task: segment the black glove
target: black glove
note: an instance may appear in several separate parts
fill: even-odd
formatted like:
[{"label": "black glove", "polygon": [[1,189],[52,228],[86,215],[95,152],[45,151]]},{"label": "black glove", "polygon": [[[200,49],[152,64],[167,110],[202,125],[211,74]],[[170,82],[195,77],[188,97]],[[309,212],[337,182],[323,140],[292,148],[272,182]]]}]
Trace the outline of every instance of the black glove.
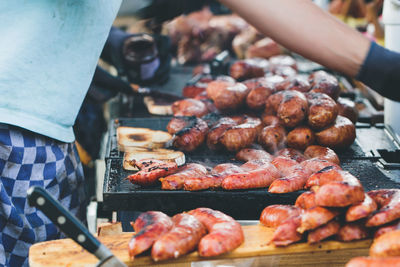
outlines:
[{"label": "black glove", "polygon": [[400,53],[397,53],[380,46],[373,42],[371,42],[370,49],[366,58],[364,61],[356,78],[383,96],[395,101],[400,101]]},{"label": "black glove", "polygon": [[127,44],[129,45],[132,36],[137,36],[134,34],[129,34],[115,27],[112,27],[105,45],[101,54],[101,58],[116,67],[119,76],[127,76],[129,82],[141,85],[146,85],[157,82],[158,83],[163,83],[168,79],[171,59],[170,50],[170,42],[169,37],[155,34],[150,37],[154,39],[154,41],[157,51],[157,59],[159,62],[154,68],[156,69],[154,74],[152,73],[150,78],[143,79],[141,71],[132,66],[123,51]]},{"label": "black glove", "polygon": [[212,1],[209,0],[153,0],[148,2],[150,3],[143,8],[140,9],[135,12],[135,16],[141,19],[152,19],[159,23],[172,19],[180,15],[189,13],[194,11],[199,10],[205,5]]}]

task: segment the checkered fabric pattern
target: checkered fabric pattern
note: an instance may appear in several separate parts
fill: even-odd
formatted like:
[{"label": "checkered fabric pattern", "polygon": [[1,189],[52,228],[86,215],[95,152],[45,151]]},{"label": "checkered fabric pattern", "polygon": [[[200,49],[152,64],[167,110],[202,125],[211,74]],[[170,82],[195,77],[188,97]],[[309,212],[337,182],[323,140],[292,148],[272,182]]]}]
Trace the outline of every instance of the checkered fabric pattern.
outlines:
[{"label": "checkered fabric pattern", "polygon": [[28,188],[34,185],[43,187],[66,207],[70,211],[79,218],[84,219],[85,209],[84,176],[78,154],[73,143],[63,143],[31,132],[17,127],[0,124],[0,266],[28,266],[28,252],[31,245],[38,242],[60,238],[60,233],[58,229],[41,211],[29,206],[26,197]]}]

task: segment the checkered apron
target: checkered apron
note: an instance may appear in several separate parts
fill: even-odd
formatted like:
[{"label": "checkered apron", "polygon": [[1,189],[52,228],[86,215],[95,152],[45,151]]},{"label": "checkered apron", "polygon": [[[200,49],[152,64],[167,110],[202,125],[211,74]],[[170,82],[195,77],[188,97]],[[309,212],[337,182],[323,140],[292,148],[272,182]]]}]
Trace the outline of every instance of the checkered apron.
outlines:
[{"label": "checkered apron", "polygon": [[0,123],[0,266],[28,266],[28,250],[32,244],[42,241],[56,239],[61,237],[59,230],[43,213],[27,203],[27,191],[30,186],[42,186],[66,208],[79,218],[84,219],[85,210],[84,175],[77,151],[73,143],[63,143],[23,129]]}]

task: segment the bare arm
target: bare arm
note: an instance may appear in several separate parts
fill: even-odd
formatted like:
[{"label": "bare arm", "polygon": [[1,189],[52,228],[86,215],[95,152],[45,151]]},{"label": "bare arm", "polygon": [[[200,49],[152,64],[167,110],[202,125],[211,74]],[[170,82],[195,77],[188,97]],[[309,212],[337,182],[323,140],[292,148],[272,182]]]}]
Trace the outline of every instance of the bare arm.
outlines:
[{"label": "bare arm", "polygon": [[370,47],[370,42],[362,35],[349,27],[314,4],[309,0],[219,0],[224,4],[244,18],[261,32],[272,38],[287,48],[323,65],[353,77],[357,75]]}]

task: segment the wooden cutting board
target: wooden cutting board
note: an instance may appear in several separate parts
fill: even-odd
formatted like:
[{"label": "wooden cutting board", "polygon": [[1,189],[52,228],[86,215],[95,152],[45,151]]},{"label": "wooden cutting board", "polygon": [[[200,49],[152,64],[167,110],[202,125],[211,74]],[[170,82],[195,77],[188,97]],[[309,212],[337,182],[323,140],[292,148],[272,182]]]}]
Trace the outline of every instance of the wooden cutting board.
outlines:
[{"label": "wooden cutting board", "polygon": [[[245,242],[238,248],[232,252],[213,258],[200,258],[196,251],[183,257],[157,264],[148,256],[142,256],[136,257],[133,261],[129,258],[127,249],[132,233],[123,233],[118,235],[99,237],[100,241],[112,250],[114,254],[129,266],[190,266],[191,262],[198,261],[221,260],[230,260],[230,265],[232,265],[232,260],[237,261],[244,258],[264,256],[254,260],[252,266],[297,266],[301,265],[328,266],[342,266],[352,258],[356,256],[367,256],[372,240],[367,240],[348,242],[327,241],[314,245],[309,245],[305,243],[294,244],[283,248],[277,248],[272,245],[267,245],[272,236],[274,229],[265,227],[260,225],[252,225],[250,226],[243,226],[245,237]],[[44,242],[33,245],[30,250],[29,262],[31,267],[68,266],[95,266],[98,260],[70,239],[59,240]]]}]

